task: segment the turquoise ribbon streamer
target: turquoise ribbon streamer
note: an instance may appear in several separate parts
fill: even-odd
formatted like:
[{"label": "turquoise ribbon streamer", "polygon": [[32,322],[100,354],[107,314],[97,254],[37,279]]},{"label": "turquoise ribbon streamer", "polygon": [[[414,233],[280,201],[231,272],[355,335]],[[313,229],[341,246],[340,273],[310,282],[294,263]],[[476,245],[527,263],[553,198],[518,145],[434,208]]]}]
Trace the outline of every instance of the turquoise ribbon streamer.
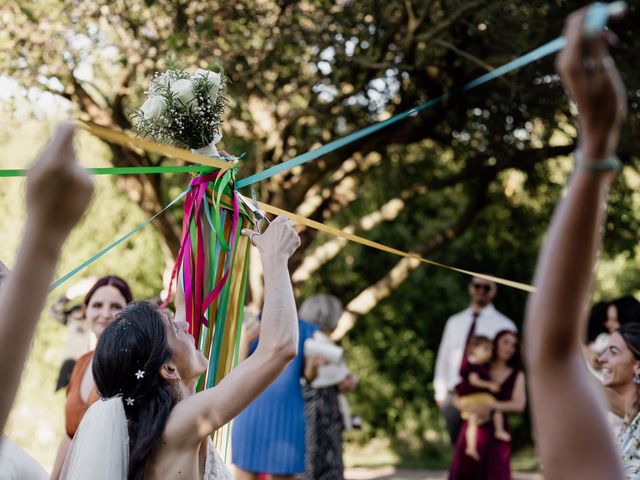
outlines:
[{"label": "turquoise ribbon streamer", "polygon": [[391,125],[416,115],[421,111],[434,106],[453,96],[472,89],[491,81],[510,72],[558,51],[566,45],[566,39],[561,36],[544,45],[467,83],[460,87],[446,92],[441,95],[408,110],[400,113],[386,120],[374,124],[335,140],[316,149],[297,156],[287,161],[250,176],[243,178],[236,182],[236,188],[241,188],[269,178],[277,174],[306,163],[344,147],[360,139],[370,135]]},{"label": "turquoise ribbon streamer", "polygon": [[49,287],[49,292],[50,292],[95,261],[126,240],[148,224],[171,207],[187,194],[191,187],[184,190],[183,191],[163,208],[163,209],[148,219],[143,223],[108,246],[103,249],[92,257],[57,280]]},{"label": "turquoise ribbon streamer", "polygon": [[[512,71],[560,50],[566,45],[566,41],[562,36],[498,68],[469,82],[461,87],[445,93],[418,106],[336,140],[316,149],[295,157],[290,160],[269,168],[263,171],[237,181],[235,187],[238,189],[253,184],[299,165],[306,163],[343,147],[382,129],[416,114],[441,102],[450,97],[481,85]],[[172,206],[185,195],[189,189],[186,189],[162,210],[127,234],[114,242],[94,256],[77,267],[52,284],[49,290],[50,292],[80,271],[134,234]]]},{"label": "turquoise ribbon streamer", "polygon": [[[258,173],[237,181],[234,187],[238,189],[250,185],[339,149],[347,145],[407,118],[416,115],[421,111],[431,107],[453,96],[472,89],[547,56],[560,50],[566,45],[566,38],[559,37],[461,86],[381,122],[376,123],[318,148],[295,157],[287,161]],[[188,192],[189,187],[168,204],[165,208],[82,264],[52,284],[51,291],[80,271],[134,234],[181,199]],[[587,16],[587,25],[594,29],[596,24],[601,28],[606,24],[611,11],[608,4],[596,3],[591,6]],[[165,169],[174,168],[174,171],[184,171],[185,167],[135,167],[126,168],[124,172],[114,172],[118,168],[90,169],[94,174],[109,173],[136,173],[135,169],[154,168]],[[19,176],[24,175],[24,171],[12,170],[0,170],[0,176]],[[21,172],[20,175],[8,175],[1,172]],[[191,168],[208,168],[203,166],[191,166]],[[210,224],[212,219],[208,218]]]}]

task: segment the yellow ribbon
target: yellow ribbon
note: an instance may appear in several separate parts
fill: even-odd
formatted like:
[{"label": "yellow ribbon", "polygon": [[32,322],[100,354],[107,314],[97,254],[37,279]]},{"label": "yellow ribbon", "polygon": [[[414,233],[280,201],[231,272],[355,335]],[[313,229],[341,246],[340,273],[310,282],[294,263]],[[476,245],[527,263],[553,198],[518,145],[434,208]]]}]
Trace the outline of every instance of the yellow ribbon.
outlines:
[{"label": "yellow ribbon", "polygon": [[[259,202],[260,209],[276,215],[285,215],[290,219],[307,226],[326,233],[344,238],[350,241],[396,255],[417,260],[423,263],[494,282],[506,286],[528,292],[535,292],[535,288],[527,284],[454,267],[424,258],[416,254],[402,251],[366,239],[323,224],[267,204]],[[89,122],[77,121],[79,126],[99,138],[109,143],[117,144],[127,148],[137,147],[147,151],[189,162],[212,166],[224,170],[232,168],[237,161],[222,161],[199,155],[189,151],[154,142],[146,139],[131,136],[123,132]]]},{"label": "yellow ribbon", "polygon": [[223,170],[227,170],[233,167],[237,162],[237,160],[229,161],[224,161],[196,154],[190,151],[151,141],[143,138],[135,137],[114,129],[98,125],[92,122],[78,121],[75,123],[80,127],[106,142],[119,145],[130,149],[137,147],[149,152],[193,163],[211,166]]},{"label": "yellow ribbon", "polygon": [[389,247],[343,231],[343,230],[320,223],[299,215],[273,206],[262,202],[258,202],[260,209],[275,215],[283,215],[296,222],[326,233],[344,238],[347,240],[399,256],[415,259],[423,263],[461,273],[474,277],[481,278],[499,284],[532,293],[535,292],[535,287],[527,284],[467,270],[451,266],[424,258],[414,253],[410,253]]}]

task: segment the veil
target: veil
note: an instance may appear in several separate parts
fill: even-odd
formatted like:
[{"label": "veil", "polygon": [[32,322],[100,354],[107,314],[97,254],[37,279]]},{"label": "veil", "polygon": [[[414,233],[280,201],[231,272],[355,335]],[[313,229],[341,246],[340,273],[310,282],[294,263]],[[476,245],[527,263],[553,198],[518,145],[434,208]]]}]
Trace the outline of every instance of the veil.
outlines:
[{"label": "veil", "polygon": [[128,478],[129,440],[127,422],[122,398],[118,396],[100,400],[94,403],[86,412],[75,435],[65,461],[60,478],[62,480],[119,480]]}]

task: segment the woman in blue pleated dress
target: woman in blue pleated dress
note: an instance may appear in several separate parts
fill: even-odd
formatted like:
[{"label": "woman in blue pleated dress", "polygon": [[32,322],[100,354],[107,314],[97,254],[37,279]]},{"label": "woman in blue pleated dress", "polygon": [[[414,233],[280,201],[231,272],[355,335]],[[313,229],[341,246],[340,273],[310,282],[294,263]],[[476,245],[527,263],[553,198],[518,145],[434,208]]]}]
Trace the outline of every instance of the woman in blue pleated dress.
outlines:
[{"label": "woman in blue pleated dress", "polygon": [[[235,419],[232,430],[232,462],[236,467],[236,480],[257,480],[259,474],[270,474],[272,479],[293,479],[295,475],[303,473],[305,469],[305,417],[301,381],[305,372],[305,365],[303,347],[305,340],[312,337],[317,327],[299,319],[299,339],[298,354],[288,367],[266,390]],[[259,322],[248,323],[243,334],[243,338],[240,349],[240,355],[251,355],[257,346],[259,333]]]}]

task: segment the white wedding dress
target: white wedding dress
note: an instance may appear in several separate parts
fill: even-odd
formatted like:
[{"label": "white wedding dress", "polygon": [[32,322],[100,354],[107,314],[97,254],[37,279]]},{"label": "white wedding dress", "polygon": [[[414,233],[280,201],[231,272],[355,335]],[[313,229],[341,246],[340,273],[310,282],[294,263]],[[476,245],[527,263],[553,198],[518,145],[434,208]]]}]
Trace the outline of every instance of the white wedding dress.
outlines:
[{"label": "white wedding dress", "polygon": [[209,437],[204,475],[203,480],[233,480],[233,477],[227,468],[217,450],[213,447],[213,443]]},{"label": "white wedding dress", "polygon": [[[125,480],[127,476],[129,451],[129,442],[126,418],[122,400],[118,397],[107,399],[102,399],[92,405],[84,416],[77,431],[66,459],[61,476],[61,480]],[[208,442],[203,480],[234,480],[209,437]]]}]

